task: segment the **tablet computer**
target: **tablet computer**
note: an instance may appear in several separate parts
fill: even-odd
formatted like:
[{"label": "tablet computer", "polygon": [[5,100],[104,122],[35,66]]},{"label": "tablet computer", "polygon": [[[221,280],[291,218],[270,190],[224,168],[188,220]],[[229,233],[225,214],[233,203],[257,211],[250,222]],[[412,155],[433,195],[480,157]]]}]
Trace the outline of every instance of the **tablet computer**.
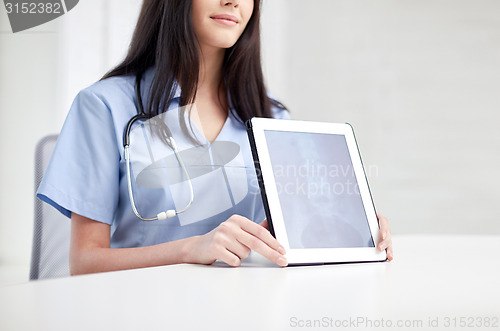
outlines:
[{"label": "tablet computer", "polygon": [[386,252],[380,252],[376,247],[380,237],[378,221],[352,127],[348,124],[327,123],[259,118],[253,118],[246,123],[261,193],[270,231],[287,251],[287,259],[290,265],[382,261],[387,259]]}]

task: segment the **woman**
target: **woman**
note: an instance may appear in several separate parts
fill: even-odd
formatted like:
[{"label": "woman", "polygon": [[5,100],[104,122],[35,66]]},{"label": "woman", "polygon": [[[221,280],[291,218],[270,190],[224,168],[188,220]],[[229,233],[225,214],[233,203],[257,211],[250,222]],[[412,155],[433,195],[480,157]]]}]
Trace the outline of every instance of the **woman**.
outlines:
[{"label": "woman", "polygon": [[[72,274],[78,274],[182,263],[210,264],[218,259],[236,267],[253,249],[280,266],[287,266],[285,250],[268,231],[258,189],[254,186],[255,176],[244,121],[254,116],[288,118],[288,114],[282,105],[267,96],[260,63],[259,0],[224,1],[220,0],[153,0],[144,2],[129,51],[125,60],[97,83],[81,91],[74,102],[62,130],[48,170],[38,192],[38,196],[72,218],[70,268]],[[146,222],[137,218],[129,201],[123,144],[124,128],[131,117],[136,115],[143,99],[147,118],[164,114],[173,138],[185,148],[202,148],[210,154],[210,162],[200,165],[211,170],[192,180],[195,196],[192,204],[185,212],[168,219]],[[176,181],[167,176],[168,186],[161,188],[144,188],[136,184],[134,190],[139,197],[137,203],[141,214],[154,214],[165,209],[178,210],[188,194],[186,180]],[[228,162],[236,166],[214,166],[215,148],[220,145],[237,147]],[[387,249],[392,260],[392,247],[387,220],[380,216],[382,238],[378,249]],[[139,86],[139,95],[135,97],[134,89]],[[173,111],[187,105],[186,111]]]}]

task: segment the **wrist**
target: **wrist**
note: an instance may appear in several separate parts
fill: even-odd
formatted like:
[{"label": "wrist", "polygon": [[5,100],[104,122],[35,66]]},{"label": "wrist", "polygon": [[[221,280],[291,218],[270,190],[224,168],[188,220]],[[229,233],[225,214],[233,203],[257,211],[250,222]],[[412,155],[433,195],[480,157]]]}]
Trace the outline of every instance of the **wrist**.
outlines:
[{"label": "wrist", "polygon": [[194,264],[199,263],[197,259],[196,249],[198,241],[200,236],[194,236],[185,239],[185,246],[184,244],[181,250],[181,255],[180,257],[182,262],[180,263],[187,263]]}]

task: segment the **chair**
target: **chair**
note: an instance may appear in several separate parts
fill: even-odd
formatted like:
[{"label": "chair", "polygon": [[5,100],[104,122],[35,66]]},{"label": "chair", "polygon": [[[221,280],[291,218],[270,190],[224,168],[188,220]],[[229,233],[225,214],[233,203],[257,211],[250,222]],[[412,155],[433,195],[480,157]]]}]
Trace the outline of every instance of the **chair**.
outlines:
[{"label": "chair", "polygon": [[[30,280],[53,278],[69,276],[69,264],[70,220],[54,208],[35,197],[34,210],[34,225],[33,240],[30,273]],[[51,135],[43,138],[39,141],[36,147],[35,158],[35,195],[44,174],[55,146],[58,135]]]}]

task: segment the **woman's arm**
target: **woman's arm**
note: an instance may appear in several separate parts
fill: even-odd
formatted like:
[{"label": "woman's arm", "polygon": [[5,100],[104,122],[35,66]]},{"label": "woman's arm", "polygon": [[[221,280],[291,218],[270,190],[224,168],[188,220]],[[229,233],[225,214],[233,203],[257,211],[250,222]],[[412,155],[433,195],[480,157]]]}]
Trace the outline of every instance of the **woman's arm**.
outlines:
[{"label": "woman's arm", "polygon": [[139,268],[182,263],[191,263],[210,264],[219,259],[232,266],[239,266],[242,259],[248,257],[250,251],[254,250],[280,266],[286,266],[285,250],[268,231],[262,226],[253,222],[242,216],[234,215],[207,234],[151,246],[132,248],[110,248],[110,226],[73,213],[71,219],[70,271],[71,275]]}]

